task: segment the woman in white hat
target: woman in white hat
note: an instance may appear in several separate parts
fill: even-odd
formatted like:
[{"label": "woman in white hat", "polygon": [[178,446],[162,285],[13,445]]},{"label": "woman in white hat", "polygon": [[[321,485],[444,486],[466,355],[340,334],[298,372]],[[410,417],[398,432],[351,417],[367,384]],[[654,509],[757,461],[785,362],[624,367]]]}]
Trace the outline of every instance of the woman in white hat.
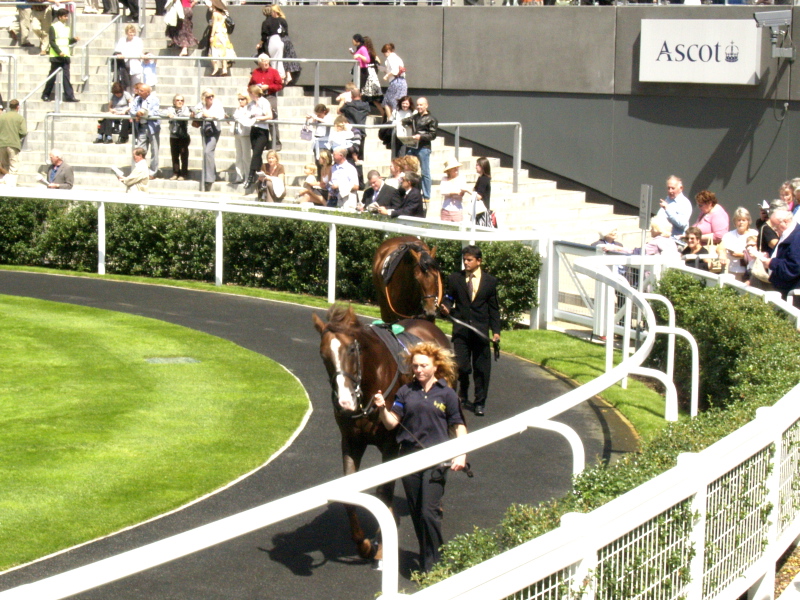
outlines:
[{"label": "woman in white hat", "polygon": [[464,176],[460,174],[460,164],[455,157],[450,157],[444,162],[443,169],[445,175],[442,177],[440,185],[440,192],[443,198],[440,220],[454,222],[459,222],[463,220],[463,194],[471,192]]}]

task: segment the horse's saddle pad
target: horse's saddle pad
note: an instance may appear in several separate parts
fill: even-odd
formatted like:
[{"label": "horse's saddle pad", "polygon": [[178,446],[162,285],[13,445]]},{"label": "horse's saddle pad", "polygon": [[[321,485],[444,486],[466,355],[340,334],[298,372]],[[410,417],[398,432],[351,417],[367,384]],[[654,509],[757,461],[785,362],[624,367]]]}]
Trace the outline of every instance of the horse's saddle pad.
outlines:
[{"label": "horse's saddle pad", "polygon": [[401,328],[399,333],[395,333],[395,329],[397,325],[389,325],[382,322],[377,322],[370,325],[372,329],[389,350],[397,363],[399,370],[405,374],[411,372],[405,363],[404,358],[408,353],[408,348],[422,341],[419,337],[413,335]]}]

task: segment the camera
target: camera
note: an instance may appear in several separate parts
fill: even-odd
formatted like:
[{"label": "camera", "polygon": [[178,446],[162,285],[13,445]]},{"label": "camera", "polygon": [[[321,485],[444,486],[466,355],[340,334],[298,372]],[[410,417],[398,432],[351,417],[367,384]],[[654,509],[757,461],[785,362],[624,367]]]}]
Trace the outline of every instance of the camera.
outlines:
[{"label": "camera", "polygon": [[777,27],[791,25],[792,21],[792,10],[778,10],[776,11],[769,11],[755,12],[753,15],[758,27]]}]

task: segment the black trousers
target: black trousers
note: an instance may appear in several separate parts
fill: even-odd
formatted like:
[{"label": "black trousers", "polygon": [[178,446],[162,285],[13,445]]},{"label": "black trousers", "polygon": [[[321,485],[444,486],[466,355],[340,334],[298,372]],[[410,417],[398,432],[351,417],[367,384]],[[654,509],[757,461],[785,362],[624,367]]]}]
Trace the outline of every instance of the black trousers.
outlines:
[{"label": "black trousers", "polygon": [[170,137],[170,144],[173,172],[176,175],[188,178],[189,148],[190,138],[176,138]]},{"label": "black trousers", "polygon": [[452,338],[453,345],[458,366],[458,396],[467,401],[471,374],[475,385],[474,402],[475,406],[485,406],[490,381],[491,369],[491,347],[489,342],[471,331],[464,332],[462,331]]},{"label": "black trousers", "polygon": [[[70,58],[56,57],[50,57],[50,74],[54,73],[59,68],[63,68],[63,85],[64,99],[70,100],[75,98],[74,90],[70,81]],[[42,97],[51,97],[55,84],[55,77],[47,81]]]},{"label": "black trousers", "polygon": [[253,175],[260,170],[264,163],[263,154],[265,150],[270,148],[270,135],[268,129],[261,128],[253,126],[250,132],[250,138],[252,150],[252,156],[249,175]]},{"label": "black trousers", "polygon": [[139,7],[138,0],[119,0],[119,3],[129,10],[129,15],[134,21],[138,21],[139,15]]},{"label": "black trousers", "polygon": [[445,467],[434,466],[419,472],[410,474],[402,478],[403,485],[420,550],[420,568],[427,573],[440,558],[440,548],[443,543],[442,528],[442,498],[444,494],[447,475],[449,468]]},{"label": "black trousers", "polygon": [[131,123],[129,120],[121,120],[103,119],[98,126],[98,135],[105,137],[110,136],[116,132],[122,137],[130,137]]}]

